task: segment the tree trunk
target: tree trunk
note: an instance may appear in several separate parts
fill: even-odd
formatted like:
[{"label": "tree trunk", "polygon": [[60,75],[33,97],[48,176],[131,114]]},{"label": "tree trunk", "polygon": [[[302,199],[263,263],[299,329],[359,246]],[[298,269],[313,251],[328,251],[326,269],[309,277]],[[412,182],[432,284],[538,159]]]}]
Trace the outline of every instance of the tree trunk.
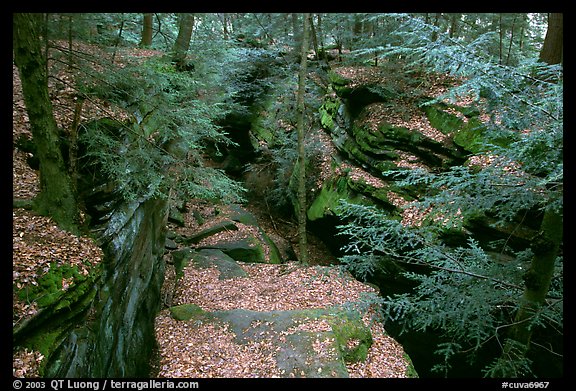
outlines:
[{"label": "tree trunk", "polygon": [[14,60],[20,75],[24,98],[37,155],[39,160],[40,180],[40,192],[34,201],[36,210],[41,213],[51,216],[58,225],[73,232],[77,232],[77,226],[79,213],[75,195],[60,148],[59,130],[53,114],[53,108],[49,97],[47,71],[45,66],[47,60],[42,51],[41,38],[42,14],[15,14],[13,16],[13,46]]},{"label": "tree trunk", "polygon": [[510,38],[508,50],[507,57],[505,65],[508,66],[510,63],[511,54],[514,35],[515,26],[517,18],[518,15],[515,15],[513,20],[512,22]]},{"label": "tree trunk", "polygon": [[223,13],[222,16],[223,34],[224,41],[225,40],[227,40],[229,36],[228,25],[228,15],[227,13]]},{"label": "tree trunk", "polygon": [[186,63],[185,59],[190,45],[190,42],[194,25],[194,14],[186,13],[180,14],[179,21],[179,30],[177,38],[174,45],[173,52],[173,56],[172,60],[176,65],[177,69],[182,69],[186,68]]},{"label": "tree trunk", "polygon": [[502,376],[507,377],[517,377],[522,376],[516,363],[522,361],[529,349],[533,332],[533,319],[541,308],[546,302],[546,298],[553,276],[555,263],[563,237],[563,218],[561,212],[553,210],[546,210],[541,225],[539,235],[533,242],[531,247],[534,254],[530,268],[524,275],[525,288],[514,323],[509,332],[501,359],[504,364]]},{"label": "tree trunk", "polygon": [[449,37],[452,38],[456,38],[458,33],[458,22],[460,18],[461,15],[455,13],[451,15],[451,21],[449,33]]},{"label": "tree trunk", "polygon": [[[68,19],[68,67],[69,71],[72,71],[74,67],[73,43],[73,16],[69,14]],[[45,54],[46,58],[48,58],[48,42],[46,42],[46,47]],[[45,19],[44,26],[48,26],[48,21]],[[47,38],[47,29],[46,27],[44,36]]]},{"label": "tree trunk", "polygon": [[438,29],[439,29],[441,13],[436,13],[433,26],[435,27],[432,34],[431,39],[434,43],[438,38]]},{"label": "tree trunk", "polygon": [[356,44],[359,40],[364,29],[364,25],[363,21],[360,16],[357,13],[354,17],[354,20],[352,26],[352,36],[350,40],[349,49],[351,51],[357,49]]},{"label": "tree trunk", "polygon": [[504,34],[503,19],[502,13],[500,13],[499,16],[499,64],[502,65],[503,53],[503,38]]},{"label": "tree trunk", "polygon": [[153,29],[153,13],[143,13],[143,24],[142,35],[140,45],[142,47],[149,47],[152,45]]},{"label": "tree trunk", "polygon": [[302,44],[302,33],[300,30],[300,25],[298,20],[299,18],[297,13],[291,13],[291,17],[293,37],[293,46],[294,50],[293,54],[294,58],[299,58],[300,56]]},{"label": "tree trunk", "polygon": [[318,42],[316,32],[314,27],[313,18],[313,14],[310,14],[309,18],[310,18],[309,22],[312,41],[314,53],[317,60],[320,60],[320,55],[318,46]]},{"label": "tree trunk", "polygon": [[558,64],[563,62],[563,13],[550,13],[548,20],[548,27],[543,46],[540,53],[539,60],[540,62],[544,62],[551,65],[554,64]]},{"label": "tree trunk", "polygon": [[308,27],[309,21],[309,14],[305,13],[304,17],[301,47],[301,60],[298,81],[297,105],[298,111],[297,129],[298,135],[298,229],[300,262],[304,264],[308,263],[307,250],[306,219],[306,177],[305,166],[306,162],[305,153],[305,131],[304,126],[305,108],[304,103],[305,81],[307,70]]},{"label": "tree trunk", "polygon": [[317,18],[317,34],[319,42],[319,50],[323,52],[324,52],[324,39],[322,27],[322,19],[321,14],[316,14]]},{"label": "tree trunk", "polygon": [[122,36],[125,23],[125,18],[123,13],[122,15],[122,19],[121,21],[118,35],[115,41],[113,53],[111,62],[114,63],[117,52],[118,45],[119,45],[122,39]]}]

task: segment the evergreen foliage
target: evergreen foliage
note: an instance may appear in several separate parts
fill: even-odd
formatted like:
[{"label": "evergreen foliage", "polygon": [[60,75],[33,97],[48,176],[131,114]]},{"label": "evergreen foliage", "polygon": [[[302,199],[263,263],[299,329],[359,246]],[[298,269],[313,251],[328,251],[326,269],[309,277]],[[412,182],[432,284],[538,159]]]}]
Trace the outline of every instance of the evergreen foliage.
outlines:
[{"label": "evergreen foliage", "polygon": [[[563,218],[563,66],[538,63],[538,49],[543,40],[544,14],[356,14],[314,14],[312,18],[320,57],[335,59],[340,65],[389,66],[390,71],[403,73],[404,80],[441,73],[458,82],[442,96],[416,101],[424,110],[456,103],[464,97],[473,102],[472,111],[489,114],[489,121],[468,123],[469,127],[455,138],[472,154],[491,162],[484,167],[469,160],[466,164],[429,171],[410,169],[385,171],[381,176],[394,181],[396,187],[413,189],[417,200],[408,206],[430,211],[420,226],[404,226],[395,215],[372,206],[340,203],[338,214],[345,222],[338,228],[346,243],[341,263],[357,277],[367,280],[378,274],[401,275],[415,288],[406,293],[366,298],[366,308],[379,305],[381,320],[400,322],[404,332],[432,330],[444,336],[436,350],[438,361],[432,370],[447,376],[452,365],[464,355],[471,363],[487,350],[495,349],[483,371],[484,376],[532,376],[533,356],[539,352],[551,353],[538,338],[563,334],[563,269],[561,232],[546,232],[546,216]],[[155,197],[201,198],[216,201],[234,202],[243,200],[244,188],[221,170],[210,167],[204,160],[208,147],[217,151],[236,146],[234,137],[218,125],[232,113],[251,126],[253,147],[268,158],[276,186],[265,196],[279,209],[289,210],[297,204],[296,185],[298,152],[295,147],[297,65],[291,55],[297,51],[301,30],[298,14],[196,14],[185,70],[174,65],[169,56],[131,59],[125,63],[118,60],[117,50],[139,46],[142,30],[142,14],[57,14],[45,14],[47,40],[68,41],[68,50],[62,42],[49,44],[67,55],[71,65],[81,70],[76,87],[83,99],[100,102],[105,117],[113,117],[105,107],[111,107],[127,115],[123,122],[101,119],[81,125],[79,141],[85,148],[83,157],[113,181],[127,200]],[[512,246],[507,238],[485,242],[465,229],[469,221],[489,218],[495,225],[518,227],[528,219],[539,233],[527,247]],[[544,302],[531,303],[525,320],[516,317],[527,309],[522,295],[547,276],[534,276],[534,263],[554,245],[561,248],[553,257],[554,268]],[[178,33],[177,14],[155,13],[151,49],[171,53]],[[316,169],[322,145],[308,139],[306,146],[307,189],[317,189]],[[319,101],[310,82],[306,87],[306,124],[318,124]],[[111,59],[91,57],[72,48],[72,39],[93,43],[111,54]],[[528,354],[513,355],[508,352],[525,352],[528,347],[509,337],[520,322],[533,337]],[[457,232],[465,241],[454,246],[445,242],[446,232]],[[392,94],[390,90],[375,84],[364,92],[380,95]],[[63,62],[60,53],[50,61]]]},{"label": "evergreen foliage", "polygon": [[[443,172],[416,170],[389,171],[383,174],[399,179],[398,186],[419,186],[426,191],[415,205],[421,210],[432,209],[421,227],[405,226],[373,207],[343,204],[342,211],[348,222],[340,227],[340,233],[350,239],[342,262],[359,277],[369,278],[387,262],[393,262],[402,268],[404,276],[416,283],[413,291],[384,298],[382,305],[385,318],[401,321],[405,331],[432,329],[442,334],[446,341],[439,344],[436,352],[441,358],[433,370],[446,374],[455,357],[465,353],[471,361],[488,345],[504,346],[508,329],[513,327],[523,291],[530,288],[526,279],[535,255],[532,248],[512,249],[501,241],[481,243],[463,229],[466,220],[475,216],[494,216],[500,225],[510,221],[517,225],[529,211],[539,211],[541,217],[547,210],[562,215],[563,143],[562,68],[521,59],[515,67],[503,66],[488,55],[496,37],[493,32],[488,31],[466,41],[453,38],[419,18],[407,15],[372,15],[368,20],[395,20],[397,27],[385,44],[375,41],[372,47],[356,50],[358,56],[379,56],[382,60],[402,56],[409,64],[430,72],[448,73],[461,79],[461,83],[436,100],[424,104],[465,96],[474,96],[478,107],[492,116],[480,153],[493,161],[486,167],[477,167],[471,164],[452,167]],[[531,332],[544,329],[553,334],[562,330],[562,258],[558,255],[551,287],[544,302],[529,318]],[[531,376],[530,355],[503,359],[497,352],[494,361],[485,367],[484,375],[506,374],[516,376]],[[468,237],[466,246],[450,247],[443,242],[441,234],[448,229],[460,230]],[[511,255],[506,261],[492,255],[494,251]],[[558,82],[550,83],[544,73],[552,73]],[[511,140],[497,145],[489,141],[496,138]]]},{"label": "evergreen foliage", "polygon": [[[181,196],[237,201],[242,199],[243,188],[217,169],[206,167],[202,158],[202,151],[210,144],[232,145],[233,143],[216,124],[229,110],[224,106],[221,89],[217,88],[221,75],[214,73],[214,69],[208,65],[198,66],[194,73],[177,71],[172,63],[166,58],[152,58],[141,63],[129,64],[112,72],[106,71],[102,73],[86,72],[87,78],[80,81],[80,87],[87,96],[105,100],[129,113],[131,118],[118,126],[119,132],[107,132],[97,127],[87,127],[80,140],[87,145],[87,155],[95,158],[109,177],[121,185],[121,192],[128,199],[155,196],[167,197],[172,188]],[[208,57],[214,59],[216,55],[212,54]]]}]

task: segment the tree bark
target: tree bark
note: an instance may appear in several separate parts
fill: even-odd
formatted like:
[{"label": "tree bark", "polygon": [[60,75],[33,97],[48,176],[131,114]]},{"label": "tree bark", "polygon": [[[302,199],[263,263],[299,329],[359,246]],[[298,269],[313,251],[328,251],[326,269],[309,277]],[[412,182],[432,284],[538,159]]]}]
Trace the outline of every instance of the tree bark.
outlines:
[{"label": "tree bark", "polygon": [[59,130],[53,114],[53,109],[48,90],[48,79],[46,69],[46,58],[42,50],[41,41],[42,14],[15,14],[13,16],[13,46],[14,60],[20,75],[24,98],[37,155],[39,160],[40,182],[40,192],[34,200],[35,208],[38,212],[52,217],[56,223],[64,229],[76,232],[79,214],[77,202],[70,177],[67,171],[60,147]]},{"label": "tree bark", "polygon": [[177,38],[174,45],[173,52],[173,61],[176,65],[176,67],[181,69],[185,67],[186,63],[185,59],[190,45],[190,42],[194,25],[194,14],[186,13],[180,14],[179,21],[179,30]]},{"label": "tree bark", "polygon": [[309,14],[305,13],[304,17],[301,47],[301,58],[298,82],[298,92],[297,97],[298,119],[297,123],[298,141],[298,229],[300,262],[304,264],[308,264],[308,256],[306,228],[306,174],[305,167],[306,163],[305,152],[305,131],[304,126],[305,108],[304,103],[305,81],[307,70],[308,28],[309,30]]},{"label": "tree bark", "polygon": [[224,41],[225,40],[227,40],[229,36],[228,23],[228,15],[227,13],[223,13],[222,16],[223,34]]},{"label": "tree bark", "polygon": [[433,31],[431,38],[431,39],[434,43],[438,38],[438,30],[440,23],[440,21],[441,13],[436,13],[433,25],[435,28]]},{"label": "tree bark", "polygon": [[544,215],[538,236],[533,242],[531,247],[534,254],[530,268],[524,276],[525,288],[513,325],[509,331],[507,343],[505,344],[501,360],[512,364],[502,366],[508,371],[501,374],[505,377],[518,377],[524,375],[517,372],[518,368],[514,363],[522,360],[530,348],[531,338],[533,333],[532,320],[545,303],[554,272],[555,263],[563,237],[563,218],[560,211],[552,210],[547,210]]},{"label": "tree bark", "polygon": [[460,18],[461,15],[455,13],[451,15],[451,21],[449,33],[449,37],[451,38],[455,38],[457,37],[458,27],[458,22]]},{"label": "tree bark", "polygon": [[322,26],[322,18],[320,13],[315,15],[317,16],[317,35],[319,43],[319,50],[323,52],[324,52],[324,40]]},{"label": "tree bark", "polygon": [[149,47],[152,45],[153,31],[153,13],[143,13],[143,27],[141,40],[140,45],[142,47]]},{"label": "tree bark", "polygon": [[291,13],[291,17],[293,37],[293,45],[294,51],[293,58],[299,58],[300,56],[302,45],[302,32],[300,31],[299,18],[297,13]]},{"label": "tree bark", "polygon": [[119,45],[122,39],[122,36],[125,23],[125,19],[124,14],[121,14],[122,19],[120,25],[119,32],[114,44],[114,48],[112,57],[111,62],[114,63],[117,52],[118,45]]},{"label": "tree bark", "polygon": [[503,18],[502,13],[499,13],[499,60],[498,64],[502,65],[503,55],[503,41],[504,33]]},{"label": "tree bark", "polygon": [[543,46],[540,53],[539,60],[550,65],[555,64],[563,63],[563,13],[550,13],[548,20],[548,27]]},{"label": "tree bark", "polygon": [[313,14],[310,14],[309,18],[310,18],[309,22],[310,28],[310,34],[312,39],[313,49],[315,54],[315,58],[320,61],[320,55],[318,46],[318,42],[316,32],[314,27],[313,18]]},{"label": "tree bark", "polygon": [[508,66],[510,63],[512,47],[514,36],[514,34],[515,26],[518,15],[515,15],[513,20],[512,23],[510,37],[509,45],[508,50],[507,57],[505,65]]}]

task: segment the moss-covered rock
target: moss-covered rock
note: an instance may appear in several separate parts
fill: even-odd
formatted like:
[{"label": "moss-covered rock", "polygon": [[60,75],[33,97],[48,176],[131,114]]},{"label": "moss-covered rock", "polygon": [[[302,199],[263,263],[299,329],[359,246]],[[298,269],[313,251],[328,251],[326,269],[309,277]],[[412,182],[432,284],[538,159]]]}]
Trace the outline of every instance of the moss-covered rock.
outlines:
[{"label": "moss-covered rock", "polygon": [[487,126],[478,118],[474,117],[469,119],[467,123],[460,129],[456,133],[454,137],[454,143],[473,153],[485,152],[491,149],[490,145],[496,145],[505,148],[518,139],[517,133],[510,132],[504,135],[502,131],[495,133],[491,132]]},{"label": "moss-covered rock", "polygon": [[350,363],[354,363],[366,360],[369,349],[373,342],[372,335],[370,331],[356,314],[351,315],[347,313],[336,317],[327,317],[329,322],[335,335],[340,351],[345,362]]},{"label": "moss-covered rock", "polygon": [[[149,375],[150,359],[154,345],[154,317],[160,306],[160,292],[164,277],[163,259],[168,208],[166,200],[149,199],[120,205],[101,228],[99,238],[105,257],[97,286],[88,287],[81,302],[86,310],[78,313],[68,323],[57,319],[57,324],[70,326],[54,339],[56,346],[46,360],[43,377],[144,377]],[[53,333],[56,329],[46,323],[43,327]]]},{"label": "moss-covered rock", "polygon": [[227,255],[223,251],[216,249],[204,249],[202,250],[196,251],[191,254],[191,261],[194,266],[200,268],[207,268],[216,267],[220,273],[218,278],[222,280],[239,277],[244,277],[248,274],[238,264],[233,258]]},{"label": "moss-covered rock", "polygon": [[[17,294],[21,300],[32,301],[36,302],[39,308],[48,307],[62,300],[62,306],[68,306],[74,299],[71,294],[76,295],[81,295],[86,289],[82,282],[89,280],[93,280],[93,276],[85,276],[80,273],[77,266],[63,265],[58,265],[55,263],[51,263],[48,272],[40,277],[37,285],[29,285],[22,289],[18,290]],[[69,284],[77,289],[63,288],[63,284],[66,280]]]},{"label": "moss-covered rock", "polygon": [[239,206],[240,205],[229,205],[230,212],[228,216],[231,220],[247,225],[254,226],[258,226],[258,221],[255,215]]},{"label": "moss-covered rock", "polygon": [[182,304],[184,305],[173,306],[169,308],[170,313],[173,318],[177,320],[184,321],[191,320],[189,319],[195,318],[204,317],[208,316],[208,312],[205,311],[200,307],[194,304]]},{"label": "moss-covered rock", "polygon": [[407,353],[403,354],[404,359],[408,362],[408,366],[405,372],[406,379],[407,378],[419,378],[419,376],[415,368],[411,359]]},{"label": "moss-covered rock", "polygon": [[[270,353],[274,358],[279,369],[283,370],[286,377],[348,377],[346,364],[365,360],[372,341],[370,330],[365,326],[358,312],[336,308],[325,308],[279,311],[256,311],[241,309],[208,312],[193,304],[186,304],[170,308],[171,317],[186,322],[192,329],[198,325],[197,321],[219,323],[225,322],[234,334],[236,343],[243,344],[258,343],[265,340],[273,343]],[[326,331],[311,331],[302,326],[314,321],[326,321],[331,329]],[[324,341],[324,353],[319,355],[314,345],[318,341]]]},{"label": "moss-covered rock", "polygon": [[330,84],[339,95],[344,94],[353,90],[348,86],[351,82],[351,80],[345,78],[331,69],[328,73],[328,79]]},{"label": "moss-covered rock", "polygon": [[334,128],[335,124],[335,119],[342,104],[341,100],[334,94],[330,94],[331,87],[329,89],[329,93],[328,93],[319,109],[321,123],[324,129],[330,130]]},{"label": "moss-covered rock", "polygon": [[[60,345],[75,327],[76,323],[83,320],[89,315],[98,291],[98,284],[103,268],[99,266],[92,267],[88,275],[78,273],[77,268],[68,266],[58,266],[52,264],[49,272],[40,278],[39,284],[32,290],[21,289],[17,294],[21,295],[28,295],[29,300],[34,297],[40,308],[36,314],[13,329],[13,346],[40,352],[45,357],[38,370],[40,375],[44,376],[46,372],[46,367],[52,360]],[[63,279],[69,279],[69,285],[65,290],[62,284]]]},{"label": "moss-covered rock", "polygon": [[265,251],[261,242],[253,236],[248,236],[248,237],[237,239],[222,239],[216,243],[200,247],[202,249],[216,249],[221,251],[237,261],[253,263],[266,263]]},{"label": "moss-covered rock", "polygon": [[464,124],[464,121],[456,115],[441,109],[438,105],[429,105],[424,107],[424,111],[431,125],[431,126],[445,134],[450,134],[462,128]]},{"label": "moss-covered rock", "polygon": [[338,207],[341,200],[353,201],[353,197],[347,185],[346,178],[342,177],[325,182],[319,193],[311,204],[307,211],[307,216],[310,221],[313,221],[321,218],[327,215],[337,214]]},{"label": "moss-covered rock", "polygon": [[185,223],[184,218],[181,212],[175,207],[171,207],[169,211],[169,215],[168,220],[173,223],[180,227],[184,227]]},{"label": "moss-covered rock", "polygon": [[172,259],[175,269],[177,278],[181,276],[183,272],[183,270],[188,264],[194,253],[194,250],[188,247],[184,247],[179,249],[178,249],[171,252]]}]

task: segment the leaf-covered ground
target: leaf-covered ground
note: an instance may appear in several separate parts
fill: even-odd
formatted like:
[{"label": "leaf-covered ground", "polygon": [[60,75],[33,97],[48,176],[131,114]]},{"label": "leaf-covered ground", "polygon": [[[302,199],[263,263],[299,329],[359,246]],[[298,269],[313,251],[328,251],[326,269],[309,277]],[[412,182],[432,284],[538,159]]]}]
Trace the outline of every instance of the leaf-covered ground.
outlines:
[{"label": "leaf-covered ground", "polygon": [[[238,308],[256,311],[281,311],[303,309],[325,308],[360,301],[363,294],[375,293],[374,288],[359,282],[347,273],[342,273],[337,267],[323,266],[301,266],[295,263],[288,263],[280,265],[239,263],[248,276],[219,280],[219,272],[215,267],[202,269],[190,266],[185,268],[183,275],[179,281],[173,305],[195,304],[207,311],[229,310]],[[234,332],[227,326],[218,327],[210,323],[191,325],[173,318],[168,309],[163,309],[156,319],[156,334],[159,345],[160,361],[158,365],[158,377],[293,377],[298,375],[281,371],[277,363],[278,347],[274,335],[257,343],[244,344],[236,342]],[[346,365],[350,377],[368,377],[377,378],[406,377],[407,364],[402,347],[393,339],[387,335],[380,322],[373,322],[369,311],[362,320],[371,330],[373,342],[365,362]],[[332,354],[329,349],[330,341],[321,340],[320,333],[330,326],[318,320],[310,320],[298,326],[312,332],[318,332],[315,348],[317,354]],[[167,272],[165,288],[173,286],[174,272]]]}]

